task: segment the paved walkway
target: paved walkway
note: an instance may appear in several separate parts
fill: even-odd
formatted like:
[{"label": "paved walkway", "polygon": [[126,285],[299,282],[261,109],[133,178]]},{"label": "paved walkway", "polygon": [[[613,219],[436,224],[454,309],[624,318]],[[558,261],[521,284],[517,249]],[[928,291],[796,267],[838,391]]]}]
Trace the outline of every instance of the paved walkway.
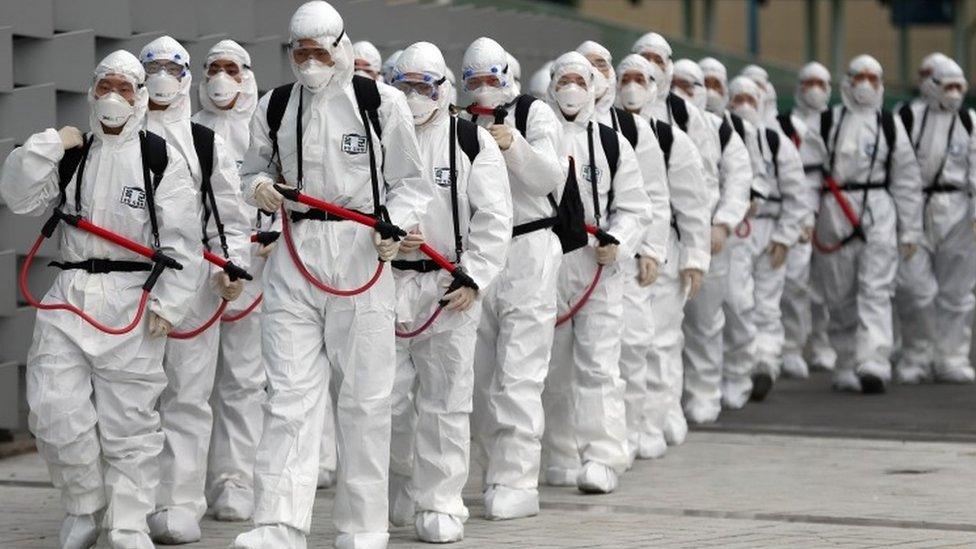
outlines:
[{"label": "paved walkway", "polygon": [[[507,547],[514,548],[583,547],[743,547],[976,547],[976,446],[965,443],[910,442],[712,432],[694,432],[683,446],[674,449],[662,460],[639,463],[623,477],[618,493],[605,496],[585,496],[572,489],[543,489],[541,515],[531,519],[498,523],[484,521],[476,483],[470,482],[466,494],[472,516],[466,526],[466,539],[458,548]],[[61,515],[57,492],[51,488],[41,459],[34,454],[0,460],[0,548],[54,548]],[[334,534],[329,518],[333,493],[329,490],[318,492],[310,547],[330,547]],[[187,548],[224,548],[246,525],[204,521],[204,540]],[[411,528],[393,529],[391,547],[430,547],[415,541]]]}]

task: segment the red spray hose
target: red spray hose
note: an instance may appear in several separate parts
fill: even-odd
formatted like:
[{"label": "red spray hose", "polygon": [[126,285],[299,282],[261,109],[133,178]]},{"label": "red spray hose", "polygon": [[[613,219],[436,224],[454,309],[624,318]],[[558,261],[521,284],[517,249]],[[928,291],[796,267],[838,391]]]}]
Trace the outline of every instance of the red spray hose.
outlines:
[{"label": "red spray hose", "polygon": [[498,125],[503,124],[508,112],[505,108],[500,106],[492,108],[475,104],[471,104],[464,109],[469,115],[476,116],[489,116],[493,117],[494,124]]},{"label": "red spray hose", "polygon": [[852,233],[847,237],[833,244],[826,244],[819,241],[816,230],[813,231],[811,240],[814,247],[821,253],[830,254],[840,250],[844,245],[857,238],[864,240],[864,234],[861,221],[835,179],[828,175],[824,180],[828,190],[840,207],[844,215],[852,226]]},{"label": "red spray hose", "polygon": [[742,220],[735,228],[734,233],[738,238],[743,239],[748,238],[751,234],[751,223],[748,217]]},{"label": "red spray hose", "polygon": [[[56,210],[44,225],[40,234],[29,251],[19,274],[18,283],[21,292],[28,304],[40,310],[63,310],[73,313],[98,330],[110,335],[121,335],[130,332],[141,323],[147,304],[150,292],[161,274],[164,268],[183,269],[181,264],[161,252],[138,243],[94,224],[76,215],[70,215]],[[30,293],[28,282],[28,273],[35,257],[42,243],[52,235],[58,224],[62,220],[75,227],[133,252],[153,261],[154,266],[149,277],[143,285],[142,292],[136,314],[130,323],[120,328],[115,328],[104,325],[77,307],[69,303],[44,304],[39,301]]]},{"label": "red spray hose", "polygon": [[[599,265],[593,278],[581,297],[569,310],[562,315],[557,317],[555,326],[559,326],[572,318],[588,301],[595,289],[602,275],[604,269],[604,265]],[[615,244],[619,245],[619,241],[614,237],[600,228],[590,225],[586,225],[586,231],[597,238],[600,246],[611,244]]]},{"label": "red spray hose", "polygon": [[[228,259],[217,255],[208,250],[204,250],[203,254],[206,261],[227,273],[232,281],[238,279],[253,280],[253,277],[245,270],[236,265]],[[171,331],[168,335],[169,339],[184,340],[193,338],[206,331],[221,318],[228,305],[227,299],[221,299],[221,302],[217,309],[205,323],[198,327],[184,332]]]}]

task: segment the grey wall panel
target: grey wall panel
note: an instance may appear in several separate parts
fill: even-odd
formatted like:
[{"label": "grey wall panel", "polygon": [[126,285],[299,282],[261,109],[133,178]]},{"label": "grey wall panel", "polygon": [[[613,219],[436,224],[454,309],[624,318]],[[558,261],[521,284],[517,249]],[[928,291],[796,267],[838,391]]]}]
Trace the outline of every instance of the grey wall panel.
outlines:
[{"label": "grey wall panel", "polygon": [[[142,48],[146,44],[164,34],[160,29],[153,31],[145,32],[134,34],[127,38],[110,38],[96,37],[96,63],[112,52],[121,49],[126,50],[137,56]],[[90,70],[94,69],[93,65]]]},{"label": "grey wall panel", "polygon": [[287,65],[283,45],[284,38],[280,36],[271,36],[261,38],[251,42],[242,43],[243,47],[247,50],[251,57],[252,67],[259,89],[263,91],[270,90],[276,85],[286,81],[281,77],[286,69],[290,75],[290,69]]},{"label": "grey wall panel", "polygon": [[15,34],[24,36],[43,37],[50,37],[54,32],[53,0],[1,0],[0,5],[0,21],[5,25],[13,26]]},{"label": "grey wall panel", "polygon": [[160,30],[178,40],[193,39],[200,35],[195,14],[195,5],[200,0],[168,0],[164,2],[157,0],[132,0],[133,16],[133,27],[135,32],[146,32]]},{"label": "grey wall panel", "polygon": [[196,3],[197,30],[202,35],[221,34],[227,34],[239,42],[255,40],[259,35],[257,18],[258,14],[257,5],[259,0],[204,0]]},{"label": "grey wall panel", "polygon": [[11,92],[0,94],[0,130],[4,133],[3,137],[12,137],[19,143],[40,129],[52,127],[55,125],[56,112],[55,89],[54,84],[41,84],[41,85],[18,87]]},{"label": "grey wall panel", "polygon": [[57,117],[56,124],[58,128],[69,125],[77,127],[83,132],[89,131],[90,127],[89,120],[89,106],[87,96],[87,89],[83,93],[68,92],[57,92]]},{"label": "grey wall panel", "polygon": [[[20,307],[12,317],[0,317],[0,340],[3,344],[0,348],[0,362],[16,362],[22,364],[26,363],[26,357],[31,343],[34,319],[36,315],[35,310],[29,307]],[[6,400],[0,397],[0,401]]]},{"label": "grey wall panel", "polygon": [[[21,422],[20,414],[21,404],[19,398],[0,398],[0,428],[12,430],[17,430]],[[5,387],[7,391],[18,392],[17,390],[20,384],[19,373],[19,364],[14,361],[0,363],[0,387]]]},{"label": "grey wall panel", "polygon": [[127,0],[54,0],[54,28],[58,31],[93,29],[97,36],[117,38],[127,38],[133,34],[131,1]]},{"label": "grey wall panel", "polygon": [[[2,163],[5,158],[14,147],[14,142],[13,138],[5,138],[0,140],[0,163]],[[2,206],[4,201],[0,197],[0,206]]]},{"label": "grey wall panel", "polygon": [[18,306],[17,299],[16,285],[17,277],[17,256],[14,250],[0,251],[0,317],[6,317],[14,315]]},{"label": "grey wall panel", "polygon": [[0,26],[0,92],[10,92],[13,88],[13,38],[12,36],[13,28],[9,26],[4,27]]},{"label": "grey wall panel", "polygon": [[95,64],[95,35],[93,30],[80,30],[54,34],[51,38],[45,39],[19,37],[14,39],[14,46],[17,54],[14,60],[14,82],[18,85],[26,85],[53,82],[58,91],[85,92],[89,87],[92,68]]}]

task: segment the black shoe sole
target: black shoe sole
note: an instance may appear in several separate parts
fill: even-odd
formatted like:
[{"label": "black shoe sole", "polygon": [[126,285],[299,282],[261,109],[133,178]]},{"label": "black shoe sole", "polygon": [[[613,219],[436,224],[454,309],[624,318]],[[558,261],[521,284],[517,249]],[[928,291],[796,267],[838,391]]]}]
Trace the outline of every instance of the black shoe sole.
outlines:
[{"label": "black shoe sole", "polygon": [[753,386],[750,397],[750,400],[760,402],[764,400],[772,389],[773,381],[770,375],[765,373],[753,375],[752,380]]},{"label": "black shoe sole", "polygon": [[868,374],[859,376],[862,389],[862,394],[883,394],[886,390],[885,382],[878,376]]}]

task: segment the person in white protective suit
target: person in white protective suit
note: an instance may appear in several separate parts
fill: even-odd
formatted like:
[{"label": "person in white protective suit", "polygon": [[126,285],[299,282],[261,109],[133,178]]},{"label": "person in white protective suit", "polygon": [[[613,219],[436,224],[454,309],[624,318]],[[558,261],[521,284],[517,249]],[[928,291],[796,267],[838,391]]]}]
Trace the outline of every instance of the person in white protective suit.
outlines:
[{"label": "person in white protective suit", "polygon": [[395,51],[391,54],[383,61],[380,74],[382,79],[381,81],[388,83],[392,81],[393,70],[397,60],[404,50],[400,49]]},{"label": "person in white protective suit", "polygon": [[[167,340],[164,362],[168,383],[160,398],[159,412],[166,443],[160,456],[160,483],[157,492],[157,510],[147,518],[153,540],[160,543],[186,543],[200,540],[199,522],[207,510],[205,490],[208,456],[213,417],[209,401],[214,384],[219,346],[219,323],[190,339]],[[147,74],[146,85],[149,97],[146,127],[172,144],[185,159],[199,193],[202,213],[199,224],[203,247],[247,270],[250,261],[250,224],[241,199],[237,159],[221,138],[211,133],[212,141],[196,143],[190,120],[190,96],[191,80],[189,55],[179,43],[166,35],[147,44],[139,54]],[[218,308],[222,300],[235,301],[243,290],[244,280],[232,280],[226,272],[208,264],[201,271],[196,294],[178,331],[192,330],[206,322]],[[197,153],[207,147],[212,158],[210,173],[206,174]]]},{"label": "person in white protective suit", "polygon": [[[784,267],[789,248],[798,241],[802,222],[808,215],[814,191],[807,186],[798,149],[781,131],[767,125],[763,112],[764,94],[751,78],[742,75],[732,80],[729,85],[731,111],[756,127],[758,162],[754,161],[754,176],[764,180],[762,187],[769,190],[760,198],[755,213],[747,217],[747,235],[734,235],[730,243],[730,286],[750,288],[752,300],[743,299],[741,306],[730,307],[726,312],[724,362],[722,385],[722,404],[729,409],[740,409],[750,397],[754,400],[764,400],[779,375],[783,340],[780,304],[786,273]],[[751,273],[751,277],[739,277],[744,272]]]},{"label": "person in white protective suit", "polygon": [[[260,304],[251,313],[235,321],[221,323],[219,333],[219,351],[214,388],[210,399],[214,418],[208,460],[206,494],[211,509],[218,520],[247,520],[253,511],[253,466],[263,420],[262,404],[266,401],[264,364],[261,358],[260,337]],[[240,165],[248,146],[250,119],[257,105],[258,92],[248,52],[233,40],[221,40],[210,49],[205,60],[205,78],[197,90],[202,109],[193,115],[192,121],[209,128],[222,139],[236,167]],[[260,272],[267,256],[275,244],[264,245],[251,244],[249,273],[255,278],[246,285],[243,293],[227,310],[226,316],[237,317],[249,309],[261,293]],[[275,219],[249,207],[252,233],[275,231]]]},{"label": "person in white protective suit", "polygon": [[[110,547],[152,549],[145,517],[154,509],[154,495],[159,478],[156,459],[165,444],[155,405],[167,382],[162,363],[167,332],[181,322],[197,287],[194,272],[200,271],[199,201],[183,157],[172,145],[165,148],[168,162],[154,193],[159,235],[154,235],[147,207],[140,134],[148,103],[144,69],[132,54],[119,50],[107,56],[96,66],[88,95],[91,134],[83,135],[77,128],[48,129],[32,136],[8,155],[0,172],[0,197],[15,214],[42,216],[51,205],[139,242],[154,247],[182,264],[183,271],[165,270],[152,291],[145,317],[133,330],[120,336],[102,333],[67,311],[37,311],[32,345],[27,358],[26,381],[29,426],[67,513],[58,536],[59,547],[70,549],[94,548],[102,528],[106,529]],[[60,237],[61,272],[42,300],[46,303],[71,303],[110,327],[123,326],[131,318],[152,265],[142,257],[81,230],[63,225]],[[62,190],[59,186],[59,166],[68,151],[78,148],[85,159]],[[94,259],[103,263],[98,271],[87,264]]]},{"label": "person in white protective suit", "polygon": [[457,80],[455,74],[450,68],[445,66],[446,75],[446,84],[449,86],[446,91],[448,108],[450,108],[457,105],[458,101],[458,95]]},{"label": "person in white protective suit", "polygon": [[933,80],[933,75],[937,67],[941,62],[950,58],[941,52],[933,52],[924,57],[918,68],[917,77],[918,96],[912,99],[909,103],[912,107],[921,105],[922,106],[931,101],[938,99],[939,87]]},{"label": "person in white protective suit", "polygon": [[551,76],[552,61],[547,61],[531,76],[528,85],[527,93],[541,100],[545,100]]},{"label": "person in white protective suit", "polygon": [[829,337],[837,355],[834,383],[835,390],[882,393],[891,377],[892,317],[891,300],[900,253],[904,260],[910,260],[922,238],[922,198],[920,173],[911,143],[901,121],[890,113],[881,109],[884,91],[882,68],[874,58],[862,54],[852,60],[842,82],[841,92],[843,104],[830,109],[831,125],[827,141],[828,159],[824,177],[832,177],[840,187],[840,193],[850,204],[863,229],[863,238],[857,237],[834,195],[823,195],[814,237],[825,250],[815,249],[811,276],[820,277],[829,313]]},{"label": "person in white protective suit", "polygon": [[[412,331],[433,315],[441,299],[446,301],[442,315],[424,333],[397,340],[397,369],[394,393],[391,451],[391,522],[399,526],[413,521],[419,539],[440,544],[463,539],[463,524],[469,515],[460,495],[468,476],[470,439],[469,416],[472,407],[474,351],[481,312],[480,289],[489,287],[503,267],[512,231],[511,195],[504,160],[496,142],[488,131],[450,113],[447,93],[446,64],[437,46],[421,41],[406,48],[394,68],[393,86],[406,93],[426,167],[438,187],[418,231],[407,236],[400,248],[400,259],[394,261],[398,293],[397,324],[404,331]],[[472,286],[453,282],[449,274],[432,266],[430,259],[415,250],[425,242],[457,265],[471,278]]]},{"label": "person in white protective suit", "polygon": [[517,58],[511,54],[506,52],[508,64],[508,70],[513,82],[513,89],[516,95],[520,95],[522,93],[521,74],[521,66]]},{"label": "person in white protective suit", "polygon": [[[656,134],[648,122],[640,115],[615,106],[618,80],[613,68],[611,54],[604,46],[592,41],[585,41],[576,49],[594,65],[594,90],[597,95],[594,117],[596,121],[620,131],[634,148],[650,203],[652,216],[636,249],[624,252],[619,267],[623,274],[623,327],[621,340],[620,374],[625,384],[625,406],[628,430],[627,447],[628,464],[631,465],[638,452],[637,421],[639,407],[633,402],[646,392],[646,342],[651,334],[650,286],[657,278],[661,265],[665,263],[670,227],[669,193],[664,156]],[[647,96],[647,89],[633,82],[627,89],[628,98],[633,100],[635,86],[640,89],[636,95]],[[639,357],[632,352],[635,347],[643,349]]]},{"label": "person in white protective suit", "polygon": [[[487,108],[502,107],[508,112],[499,125],[489,116],[479,116],[472,119],[491,133],[505,158],[513,205],[513,236],[505,266],[495,282],[482,293],[482,311],[475,354],[475,387],[472,419],[473,455],[484,471],[485,517],[494,520],[514,519],[539,514],[538,483],[544,418],[541,397],[548,368],[556,314],[556,282],[562,255],[559,240],[552,231],[555,212],[548,196],[558,197],[566,178],[558,156],[560,125],[554,113],[544,102],[513,94],[510,77],[505,71],[508,62],[505,50],[496,41],[483,37],[474,41],[466,50],[461,64],[464,100]],[[525,110],[525,128],[516,127],[519,101]]]},{"label": "person in white protective suit", "polygon": [[827,338],[827,316],[819,280],[810,276],[812,249],[811,237],[816,213],[819,209],[820,193],[815,191],[823,186],[823,169],[827,156],[825,144],[819,131],[821,113],[827,110],[830,93],[830,74],[821,63],[811,62],[799,71],[793,111],[778,115],[777,121],[781,130],[795,142],[799,142],[799,150],[808,187],[811,191],[808,195],[810,201],[808,215],[803,221],[799,241],[789,250],[786,266],[786,278],[781,305],[784,336],[782,371],[784,375],[797,378],[808,378],[810,365],[817,369],[832,369],[836,358]]},{"label": "person in white protective suit", "polygon": [[598,266],[604,266],[595,290],[573,316],[556,328],[549,373],[543,398],[546,412],[546,427],[544,438],[548,480],[555,469],[576,473],[576,486],[586,493],[609,493],[617,489],[618,477],[629,466],[623,383],[619,373],[620,339],[623,317],[623,274],[617,258],[622,248],[625,258],[634,256],[652,216],[639,165],[631,145],[623,135],[594,121],[596,95],[608,92],[609,83],[593,64],[579,52],[568,52],[555,60],[548,101],[562,121],[562,156],[570,158],[568,178],[576,179],[583,207],[585,223],[606,231],[615,239],[612,243],[591,237],[590,244],[568,252],[562,261],[558,282],[558,310],[561,317],[577,306],[597,272]]},{"label": "person in white protective suit", "polygon": [[[667,235],[666,260],[646,296],[626,293],[627,306],[640,307],[637,311],[628,311],[621,337],[621,373],[626,383],[625,400],[628,428],[629,450],[642,459],[662,457],[667,448],[664,431],[670,411],[679,427],[685,421],[680,407],[681,383],[680,355],[683,343],[680,327],[686,297],[694,294],[710,263],[709,219],[715,198],[702,185],[704,178],[701,157],[690,137],[681,130],[649,115],[646,100],[656,95],[656,88],[664,78],[660,68],[639,55],[631,54],[622,60],[616,71],[619,103],[626,111],[647,118],[664,153],[670,199],[671,223],[663,229]],[[652,222],[648,230],[659,231]]]},{"label": "person in white protective suit", "polygon": [[383,69],[383,63],[381,55],[375,45],[368,41],[358,41],[353,44],[355,69],[354,74],[375,80],[379,80]]},{"label": "person in white protective suit", "polygon": [[[725,324],[724,308],[729,290],[730,249],[728,241],[732,233],[745,216],[749,207],[753,178],[750,155],[730,116],[727,121],[724,102],[715,113],[707,111],[709,91],[706,87],[706,73],[699,64],[687,59],[675,61],[673,81],[674,92],[704,110],[719,138],[721,155],[719,161],[720,198],[711,214],[711,262],[698,296],[686,304],[684,321],[682,326],[685,342],[683,353],[684,369],[684,387],[683,408],[687,419],[694,423],[715,422],[721,410],[721,383],[723,348],[723,332]],[[721,71],[721,86],[725,87],[725,68],[719,64]]]},{"label": "person in white protective suit", "polygon": [[[650,395],[646,402],[649,408],[647,415],[662,429],[668,445],[683,444],[688,428],[681,404],[683,385],[683,335],[681,327],[685,302],[697,295],[704,274],[708,269],[708,262],[703,265],[697,264],[692,268],[682,268],[681,278],[674,284],[656,284],[654,288],[655,297],[652,308],[656,332],[651,343],[649,370]],[[660,35],[651,31],[638,39],[632,48],[632,52],[642,56],[660,69],[657,94],[650,98],[644,109],[644,114],[658,120],[663,120],[687,133],[699,151],[703,168],[703,176],[697,184],[698,193],[707,201],[708,212],[712,212],[720,196],[717,168],[721,153],[717,133],[703,111],[671,91],[671,82],[674,68],[671,45]],[[705,255],[710,256],[710,237],[706,237]]]},{"label": "person in white protective suit", "polygon": [[[262,348],[269,384],[269,400],[255,467],[255,529],[237,536],[233,548],[277,547],[304,548],[311,523],[327,392],[332,374],[336,412],[336,440],[339,458],[333,518],[338,534],[334,545],[339,548],[384,548],[388,541],[388,485],[391,397],[395,365],[393,276],[385,268],[372,287],[348,298],[321,291],[320,284],[347,289],[364,283],[377,268],[377,256],[383,262],[395,258],[400,243],[363,225],[316,213],[290,202],[284,205],[296,257],[292,258],[287,246],[276,246],[263,270]],[[274,93],[261,98],[251,124],[251,142],[242,167],[242,185],[247,202],[271,213],[282,208],[283,197],[273,186],[279,179],[309,195],[366,214],[387,210],[392,223],[408,231],[416,228],[433,193],[414,134],[413,118],[402,92],[364,78],[356,82],[367,91],[374,85],[380,104],[373,108],[362,95],[362,107],[376,114],[360,111],[353,80],[354,56],[341,16],[325,1],[311,1],[299,7],[289,22],[289,58],[298,83],[280,88],[278,98],[287,97],[275,146],[270,134],[268,113]],[[302,127],[302,147],[297,146],[296,128]]]},{"label": "person in white protective suit", "polygon": [[976,139],[973,135],[973,112],[962,104],[968,87],[963,71],[955,61],[944,59],[937,63],[931,78],[939,87],[932,101],[910,106],[910,115],[902,114],[910,140],[916,148],[925,201],[923,216],[925,234],[918,253],[898,265],[896,303],[902,334],[902,354],[895,370],[899,382],[912,384],[930,380],[954,383],[971,383],[975,379],[970,357],[976,278],[976,208],[973,196],[976,189]]}]

